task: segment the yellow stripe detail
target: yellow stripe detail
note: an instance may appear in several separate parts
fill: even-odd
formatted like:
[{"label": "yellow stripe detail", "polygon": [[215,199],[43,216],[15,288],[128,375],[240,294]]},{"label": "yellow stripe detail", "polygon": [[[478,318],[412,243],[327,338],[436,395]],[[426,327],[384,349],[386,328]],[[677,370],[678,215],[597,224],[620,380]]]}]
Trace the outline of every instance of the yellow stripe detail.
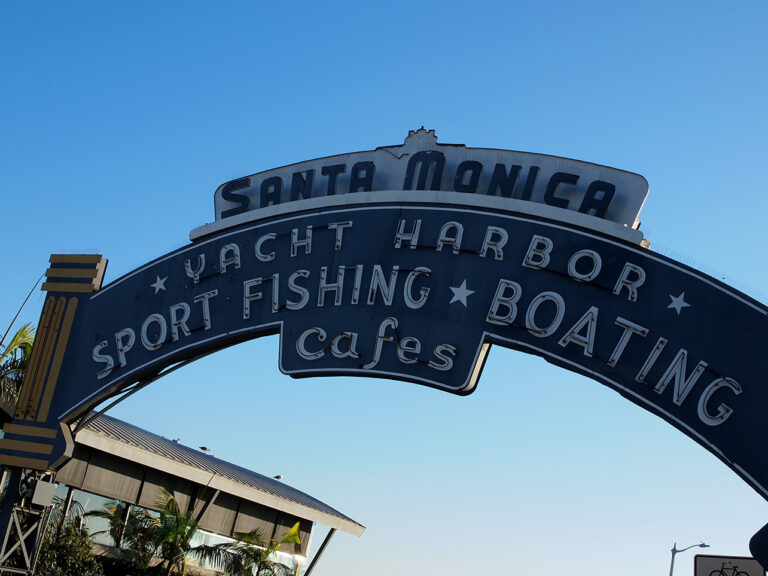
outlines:
[{"label": "yellow stripe detail", "polygon": [[45,275],[48,278],[96,278],[98,272],[98,268],[47,268]]},{"label": "yellow stripe detail", "polygon": [[56,302],[49,330],[46,336],[44,351],[45,364],[42,364],[35,380],[35,385],[30,394],[30,403],[27,410],[27,419],[33,419],[38,411],[41,396],[43,392],[47,375],[50,369],[50,361],[55,351],[59,332],[66,303],[66,298],[60,297]]},{"label": "yellow stripe detail", "polygon": [[31,403],[31,396],[36,386],[36,382],[42,365],[47,367],[49,359],[44,356],[46,338],[48,338],[55,304],[55,298],[47,298],[41,315],[39,327],[37,333],[36,344],[33,348],[32,354],[16,407],[15,416],[20,419],[24,419],[27,408]]},{"label": "yellow stripe detail", "polygon": [[27,458],[0,454],[0,465],[4,465],[14,467],[35,469],[38,470],[47,470],[48,466],[48,460],[42,459]]},{"label": "yellow stripe detail", "polygon": [[[89,255],[85,254],[73,255],[54,255],[49,258],[50,263],[56,265],[81,264],[90,264],[94,266],[86,268],[49,267],[45,274],[49,281],[44,282],[41,289],[45,291],[86,293],[93,293],[101,288],[108,260],[99,255]],[[58,279],[72,279],[76,278],[91,279],[90,283],[67,282],[54,280]]]},{"label": "yellow stripe detail", "polygon": [[49,261],[51,263],[76,264],[98,264],[103,259],[101,254],[92,255],[94,254],[54,254],[50,256]]},{"label": "yellow stripe detail", "polygon": [[35,418],[40,401],[41,396],[50,365],[50,361],[53,354],[66,301],[66,298],[62,297],[56,301],[49,325],[46,328],[42,345],[42,354],[41,361],[34,375],[33,386],[30,391],[27,405],[21,407],[24,412],[23,418],[31,420]]},{"label": "yellow stripe detail", "polygon": [[[20,407],[26,404],[29,390],[32,385],[32,375],[38,363],[39,351],[33,347],[29,364],[23,381],[19,391],[16,405],[15,416],[19,417]],[[46,318],[53,300],[52,298],[46,298],[43,309],[41,313],[39,325],[42,327],[46,322]]]},{"label": "yellow stripe detail", "polygon": [[44,422],[47,420],[52,399],[57,383],[60,370],[66,350],[78,303],[77,297],[72,297],[68,301],[60,333],[58,338],[51,368],[45,387],[37,418],[38,422]]},{"label": "yellow stripe detail", "polygon": [[95,291],[92,283],[56,282],[44,282],[41,287],[41,291],[59,292],[91,293]]},{"label": "yellow stripe detail", "polygon": [[3,432],[6,434],[15,434],[52,439],[56,437],[57,433],[57,430],[43,427],[22,425],[13,423],[7,423],[3,428]]},{"label": "yellow stripe detail", "polygon": [[94,292],[101,289],[102,284],[108,261],[108,260],[102,257],[96,266],[97,274],[93,281]]},{"label": "yellow stripe detail", "polygon": [[33,442],[8,439],[0,439],[0,450],[18,451],[49,455],[52,454],[53,446],[48,444],[42,444]]}]

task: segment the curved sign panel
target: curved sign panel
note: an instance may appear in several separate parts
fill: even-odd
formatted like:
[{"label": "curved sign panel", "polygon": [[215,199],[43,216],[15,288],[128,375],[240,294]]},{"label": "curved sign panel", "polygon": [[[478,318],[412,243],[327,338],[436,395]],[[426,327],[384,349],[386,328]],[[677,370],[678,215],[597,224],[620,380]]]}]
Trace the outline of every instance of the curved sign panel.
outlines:
[{"label": "curved sign panel", "polygon": [[247,221],[266,208],[307,199],[357,195],[362,192],[376,192],[400,190],[449,192],[511,199],[560,208],[579,214],[587,214],[631,228],[638,227],[637,217],[648,194],[648,183],[642,176],[614,168],[565,158],[505,150],[467,147],[463,145],[438,143],[434,130],[411,130],[403,145],[382,147],[371,151],[352,153],[307,161],[259,173],[225,183],[216,190],[214,197],[216,222],[193,232],[193,238]]},{"label": "curved sign panel", "polygon": [[99,257],[54,257],[48,275],[43,335],[35,350],[34,369],[1,445],[4,463],[48,468],[67,454],[67,426],[100,402],[178,362],[261,335],[280,332],[280,370],[293,376],[337,374],[401,379],[464,395],[474,390],[491,343],[542,356],[546,360],[599,381],[673,424],[722,459],[764,496],[768,496],[768,461],[745,439],[767,437],[768,375],[768,313],[766,307],[709,277],[640,246],[636,232],[616,225],[611,234],[601,233],[597,218],[550,207],[525,210],[487,197],[458,198],[393,191],[303,201],[291,209],[215,234],[160,258],[100,289],[93,283],[104,269]]}]

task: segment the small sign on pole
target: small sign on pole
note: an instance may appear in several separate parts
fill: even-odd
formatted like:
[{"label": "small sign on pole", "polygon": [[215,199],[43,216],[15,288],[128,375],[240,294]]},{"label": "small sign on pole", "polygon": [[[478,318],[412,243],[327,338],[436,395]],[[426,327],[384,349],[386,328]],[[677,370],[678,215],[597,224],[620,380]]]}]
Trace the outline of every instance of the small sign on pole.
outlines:
[{"label": "small sign on pole", "polygon": [[766,573],[762,566],[753,558],[749,557],[727,556],[701,555],[696,555],[694,559],[695,572],[695,576],[765,576]]}]

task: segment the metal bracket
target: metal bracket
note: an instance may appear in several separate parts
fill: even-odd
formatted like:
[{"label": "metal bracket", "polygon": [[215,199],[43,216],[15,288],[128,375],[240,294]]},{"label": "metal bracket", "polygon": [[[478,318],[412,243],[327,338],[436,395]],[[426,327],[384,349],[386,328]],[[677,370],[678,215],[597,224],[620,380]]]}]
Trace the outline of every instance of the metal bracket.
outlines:
[{"label": "metal bracket", "polygon": [[[48,507],[40,511],[28,509],[17,505],[12,509],[11,521],[5,533],[0,551],[0,572],[7,572],[19,574],[33,575],[38,556],[41,542],[51,509]],[[21,558],[17,565],[7,565],[6,563],[18,548],[21,552]],[[35,517],[31,524],[25,531],[21,524]]]}]

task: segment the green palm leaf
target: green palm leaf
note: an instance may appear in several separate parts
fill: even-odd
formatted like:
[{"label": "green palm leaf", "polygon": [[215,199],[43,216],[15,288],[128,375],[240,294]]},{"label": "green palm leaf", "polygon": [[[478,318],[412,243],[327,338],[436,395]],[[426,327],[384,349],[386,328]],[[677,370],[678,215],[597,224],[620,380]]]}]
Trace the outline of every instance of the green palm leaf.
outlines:
[{"label": "green palm leaf", "polygon": [[35,336],[35,331],[30,322],[23,326],[14,334],[9,342],[4,349],[0,351],[0,364],[4,363],[6,359],[15,356],[19,351],[24,356],[28,357],[31,353],[32,346]]},{"label": "green palm leaf", "polygon": [[158,517],[140,508],[132,508],[128,523],[124,525],[125,504],[109,503],[103,510],[87,514],[106,518],[110,523],[109,531],[117,543],[121,542],[129,552],[128,558],[142,571],[146,571],[153,557],[159,558],[161,562],[157,569],[158,573],[165,576],[176,574],[183,576],[186,572],[186,557],[206,562],[215,569],[233,576],[291,576],[292,569],[271,559],[284,543],[300,544],[298,521],[280,540],[266,539],[259,530],[236,534],[236,541],[214,545],[204,545],[192,546],[192,539],[199,526],[199,520],[192,510],[182,512],[176,499],[168,490],[161,489],[155,507],[159,512]]},{"label": "green palm leaf", "polygon": [[36,330],[28,323],[21,327],[13,336],[6,347],[0,350],[0,404],[14,404],[24,379],[31,355]]}]

